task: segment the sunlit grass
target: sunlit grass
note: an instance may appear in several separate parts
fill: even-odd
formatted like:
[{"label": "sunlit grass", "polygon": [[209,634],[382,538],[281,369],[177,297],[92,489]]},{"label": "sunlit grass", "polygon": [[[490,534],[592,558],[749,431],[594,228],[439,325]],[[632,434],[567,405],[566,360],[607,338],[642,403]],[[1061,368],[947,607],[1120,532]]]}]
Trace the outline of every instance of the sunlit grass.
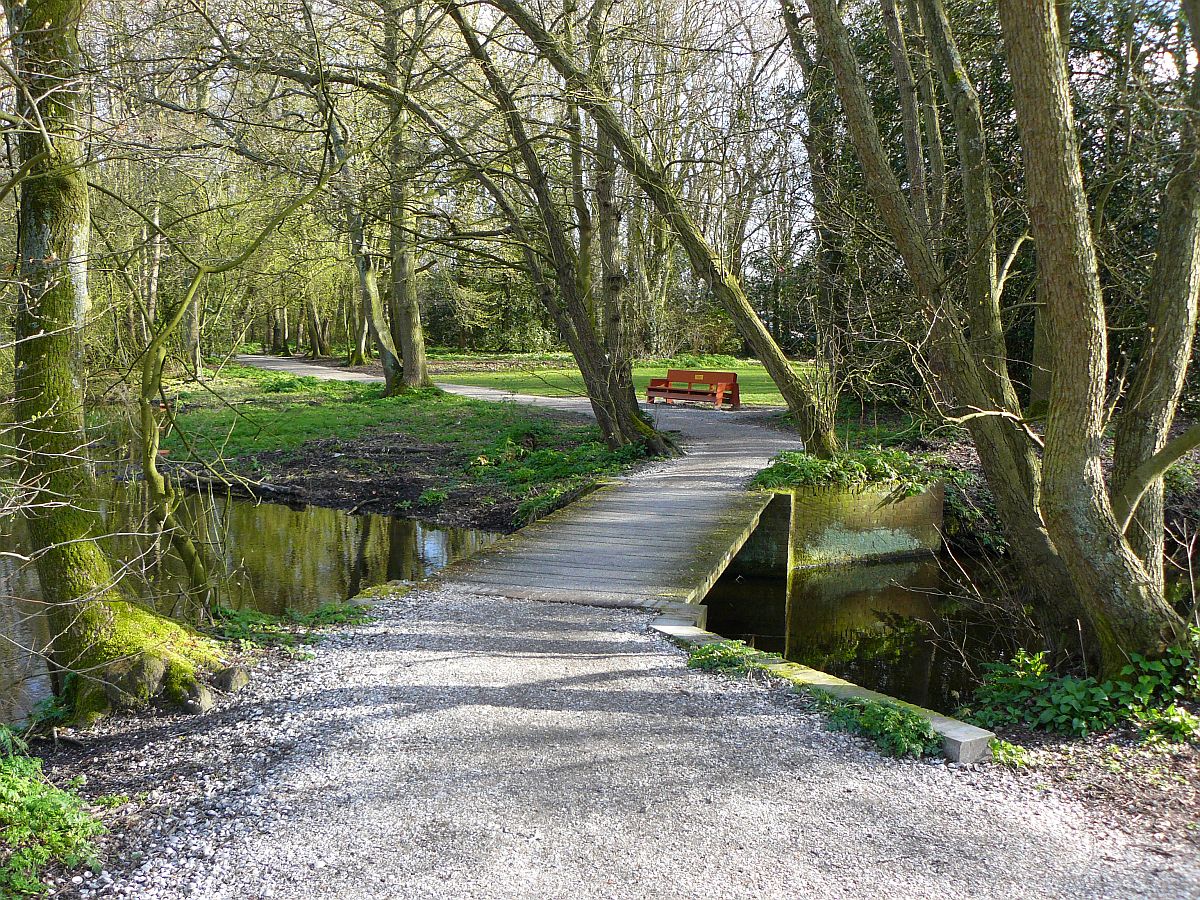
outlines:
[{"label": "sunlit grass", "polygon": [[[330,381],[231,365],[209,388],[191,386],[177,395],[176,428],[162,443],[172,461],[199,460],[214,468],[252,476],[259,471],[257,455],[270,451],[298,451],[309,442],[327,439],[350,441],[375,433],[396,434],[398,442],[439,445],[446,450],[438,471],[419,473],[440,479],[430,490],[445,498],[458,485],[483,482],[520,501],[520,520],[534,518],[600,477],[616,473],[645,455],[640,445],[610,451],[594,424],[515,404],[477,401],[431,389],[384,397],[382,385]],[[347,447],[346,465],[353,462],[353,447]],[[379,466],[378,460],[364,460],[364,465]]]},{"label": "sunlit grass", "polygon": [[[736,372],[743,404],[782,406],[783,400],[773,381],[759,362],[730,357],[684,357],[671,360],[639,360],[633,368],[634,384],[639,396],[643,396],[650,378],[664,376],[668,368],[690,368]],[[449,383],[467,384],[524,394],[553,397],[566,396],[586,396],[582,379],[577,368],[554,368],[541,366],[524,369],[456,373],[437,376],[437,380]]]}]

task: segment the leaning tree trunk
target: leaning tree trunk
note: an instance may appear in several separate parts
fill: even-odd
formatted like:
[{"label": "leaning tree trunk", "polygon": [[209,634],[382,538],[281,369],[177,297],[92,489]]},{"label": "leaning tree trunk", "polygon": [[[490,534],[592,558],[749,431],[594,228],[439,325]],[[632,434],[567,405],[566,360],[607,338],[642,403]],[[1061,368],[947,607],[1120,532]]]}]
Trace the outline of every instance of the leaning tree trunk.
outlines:
[{"label": "leaning tree trunk", "polygon": [[722,262],[677,194],[665,172],[653,163],[633,140],[595,82],[566,49],[519,0],[490,0],[491,4],[510,18],[528,37],[551,66],[561,75],[578,101],[609,140],[624,165],[675,232],[690,261],[696,277],[703,281],[728,313],[780,391],[810,452],[823,456],[832,456],[838,448],[832,421],[827,421],[822,407],[762,323],[733,272]]},{"label": "leaning tree trunk", "polygon": [[[362,325],[366,329],[379,352],[385,379],[385,391],[389,396],[403,389],[402,366],[386,318],[374,258],[368,245],[363,213],[358,199],[353,196],[354,182],[349,156],[342,133],[336,120],[331,116],[329,130],[334,155],[342,169],[342,189],[350,247],[358,276]],[[360,343],[354,348],[351,365],[365,363],[365,354]]]},{"label": "leaning tree trunk", "polygon": [[208,644],[181,627],[129,602],[118,586],[116,574],[100,544],[101,524],[91,505],[94,491],[83,418],[82,332],[88,313],[89,194],[84,170],[86,155],[81,136],[81,56],[76,36],[83,0],[31,0],[5,4],[18,73],[24,87],[21,114],[28,125],[19,138],[19,153],[31,176],[21,185],[18,215],[18,300],[15,378],[18,447],[23,480],[32,493],[25,514],[52,633],[50,652],[60,690],[72,674],[69,696],[80,718],[100,712],[109,702],[105,683],[116,664],[125,668],[124,691],[144,700],[168,683],[181,691],[196,662],[215,659]]}]

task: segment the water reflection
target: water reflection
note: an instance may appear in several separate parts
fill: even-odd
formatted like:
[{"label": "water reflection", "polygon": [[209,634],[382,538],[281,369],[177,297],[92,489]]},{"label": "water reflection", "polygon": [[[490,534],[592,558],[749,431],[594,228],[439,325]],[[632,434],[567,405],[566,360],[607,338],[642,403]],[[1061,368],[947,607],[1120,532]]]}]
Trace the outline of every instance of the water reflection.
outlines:
[{"label": "water reflection", "polygon": [[[212,558],[222,563],[224,577],[214,579],[218,604],[279,614],[288,609],[308,613],[323,603],[348,599],[366,588],[394,580],[417,580],[492,543],[497,535],[468,529],[439,528],[412,520],[375,515],[351,515],[346,512],[315,507],[295,508],[228,497],[191,495],[181,505],[179,515],[204,542]],[[32,565],[14,555],[28,552],[23,526],[17,520],[0,521],[0,615],[0,722],[17,720],[49,693],[49,681],[41,654],[49,637],[40,608],[38,579]],[[113,481],[104,483],[96,503],[109,536],[104,541],[125,567],[125,587],[161,611],[195,620],[203,611],[194,609],[179,562],[150,539],[147,533],[145,498],[136,485]]]},{"label": "water reflection", "polygon": [[706,598],[709,628],[727,637],[743,639],[762,650],[782,653],[787,659],[817,668],[862,685],[934,709],[952,712],[975,686],[979,662],[1003,657],[1018,643],[999,629],[983,607],[959,599],[961,591],[935,558],[793,572],[790,588],[784,579],[722,578]]}]

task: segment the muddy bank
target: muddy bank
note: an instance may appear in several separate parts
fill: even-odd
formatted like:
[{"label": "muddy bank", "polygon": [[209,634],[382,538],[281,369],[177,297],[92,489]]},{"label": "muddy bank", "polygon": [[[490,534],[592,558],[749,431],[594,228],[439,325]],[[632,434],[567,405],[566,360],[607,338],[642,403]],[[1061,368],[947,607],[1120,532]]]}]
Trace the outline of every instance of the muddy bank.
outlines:
[{"label": "muddy bank", "polygon": [[[294,450],[271,450],[225,460],[230,469],[244,478],[231,481],[233,493],[276,503],[319,506],[351,512],[414,517],[434,525],[511,532],[523,525],[518,509],[528,496],[517,497],[496,483],[467,483],[458,478],[469,463],[465,453],[450,446],[427,443],[396,433],[372,433],[353,439],[323,439],[308,442]],[[180,463],[177,470],[194,484],[212,484],[206,471]],[[579,494],[562,497],[562,505]]]}]

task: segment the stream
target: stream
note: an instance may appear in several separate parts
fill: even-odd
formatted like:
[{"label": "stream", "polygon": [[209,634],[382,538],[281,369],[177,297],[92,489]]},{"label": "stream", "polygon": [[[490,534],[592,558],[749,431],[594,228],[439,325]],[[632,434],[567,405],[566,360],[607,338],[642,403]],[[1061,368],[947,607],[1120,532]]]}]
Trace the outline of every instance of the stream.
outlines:
[{"label": "stream", "polygon": [[[222,562],[226,573],[217,586],[219,605],[237,609],[250,608],[273,614],[310,612],[326,602],[346,600],[367,588],[394,580],[418,580],[491,544],[500,535],[476,530],[436,527],[410,519],[311,507],[298,508],[225,496],[191,494],[180,504],[180,519],[194,524],[196,534],[205,534],[211,553]],[[0,519],[0,722],[19,721],[50,694],[50,679],[42,653],[49,638],[34,565],[20,558],[29,553],[22,523]],[[147,534],[145,498],[138,484],[107,480],[102,485],[96,503],[109,536],[103,540],[114,558],[124,562],[123,586],[157,610],[195,622],[200,616],[187,597],[182,569],[173,556],[162,553]]]},{"label": "stream", "polygon": [[846,679],[859,685],[951,715],[968,699],[982,673],[981,664],[1010,657],[1021,643],[993,601],[998,591],[995,575],[980,566],[964,568],[940,556],[908,560],[850,565],[794,571],[790,587],[784,578],[722,577],[706,597],[709,629],[725,637],[743,640],[754,647]]}]

